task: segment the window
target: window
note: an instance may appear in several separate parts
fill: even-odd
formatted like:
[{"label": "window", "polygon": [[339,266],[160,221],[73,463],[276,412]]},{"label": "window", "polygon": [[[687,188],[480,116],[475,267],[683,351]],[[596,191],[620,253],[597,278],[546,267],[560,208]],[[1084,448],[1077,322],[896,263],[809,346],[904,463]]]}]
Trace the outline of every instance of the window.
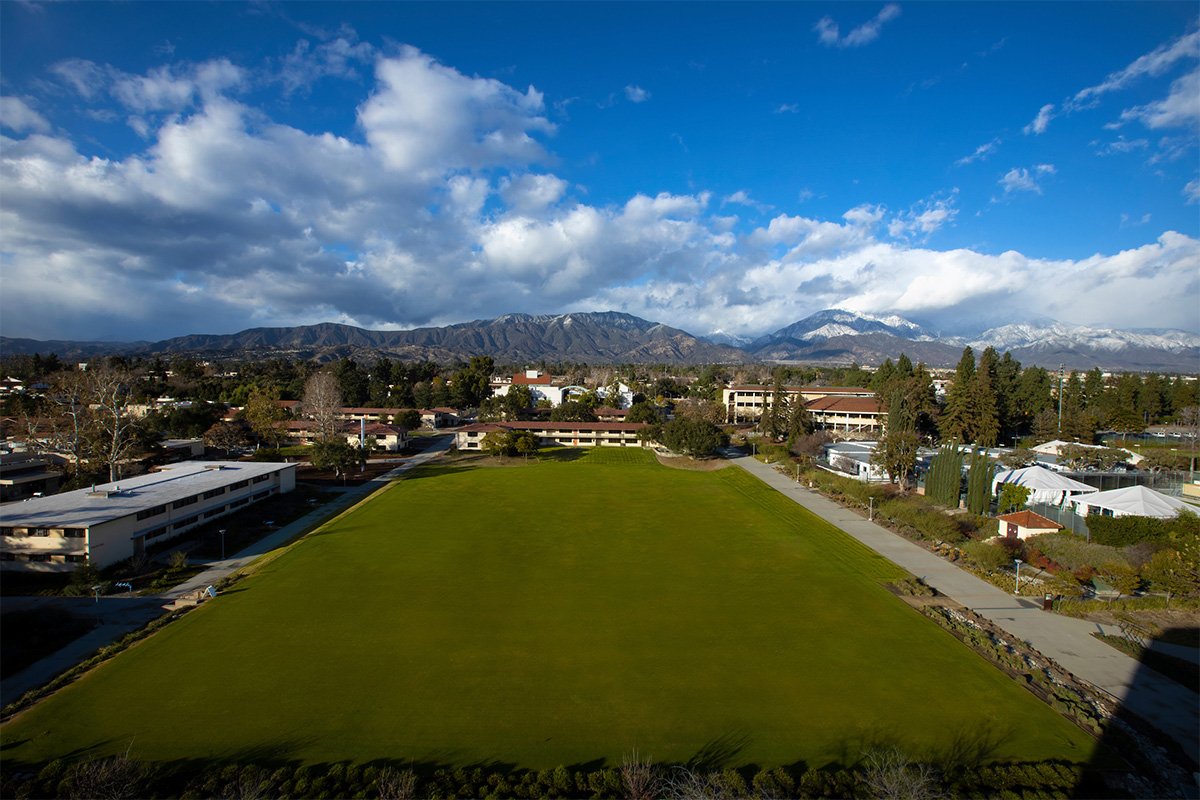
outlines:
[{"label": "window", "polygon": [[49,562],[51,559],[51,554],[28,554],[28,562]]},{"label": "window", "polygon": [[185,519],[175,521],[173,528],[174,530],[178,531],[199,521],[199,516],[193,516]]},{"label": "window", "polygon": [[88,557],[86,554],[69,554],[65,556],[66,563],[87,563]]},{"label": "window", "polygon": [[176,501],[172,503],[172,509],[179,509],[191,504],[197,503],[200,498],[197,494],[196,496],[192,496]]},{"label": "window", "polygon": [[19,535],[17,528],[10,526],[4,526],[0,528],[0,535],[9,536]]},{"label": "window", "polygon": [[151,539],[165,534],[169,531],[169,526],[163,526],[150,531],[149,531],[144,535],[146,539]]},{"label": "window", "polygon": [[253,478],[252,483],[258,483],[272,479],[270,474],[263,474],[265,475],[260,475]]},{"label": "window", "polygon": [[226,487],[221,487],[216,489],[208,491],[203,494],[203,498],[205,500],[220,496],[226,492]]},{"label": "window", "polygon": [[249,503],[250,498],[243,498],[238,500],[231,502],[227,508],[232,509]]},{"label": "window", "polygon": [[233,483],[229,488],[229,491],[235,491],[239,489],[244,488],[249,485],[250,481],[248,480],[244,480]]},{"label": "window", "polygon": [[226,510],[225,505],[217,508],[212,509],[204,513],[203,518],[206,519],[211,518],[217,516],[221,514]]},{"label": "window", "polygon": [[143,520],[153,516],[157,516],[166,512],[166,506],[164,505],[138,511],[136,517],[138,521]]},{"label": "window", "polygon": [[5,561],[16,561],[16,554],[11,552],[4,552],[0,554],[0,560]]},{"label": "window", "polygon": [[45,537],[49,535],[49,528],[29,528],[28,531],[28,535],[38,537]]},{"label": "window", "polygon": [[86,529],[80,528],[63,528],[63,538],[84,538],[86,535]]}]

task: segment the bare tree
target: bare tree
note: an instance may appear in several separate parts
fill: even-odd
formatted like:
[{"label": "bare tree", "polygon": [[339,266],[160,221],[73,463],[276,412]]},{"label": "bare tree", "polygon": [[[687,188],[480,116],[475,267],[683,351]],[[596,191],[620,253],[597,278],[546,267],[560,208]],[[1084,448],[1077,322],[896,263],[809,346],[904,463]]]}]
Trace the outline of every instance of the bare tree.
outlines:
[{"label": "bare tree", "polygon": [[883,749],[873,749],[867,752],[861,779],[873,796],[885,800],[933,800],[942,797],[942,785],[936,770],[931,765],[914,763],[906,755],[895,747]]},{"label": "bare tree", "polygon": [[145,796],[139,789],[145,770],[141,763],[131,758],[128,751],[115,756],[85,761],[76,764],[69,772],[66,779],[68,786],[67,796],[75,800],[120,800]]},{"label": "bare tree", "polygon": [[622,787],[626,797],[630,800],[654,800],[659,794],[659,781],[654,766],[650,760],[641,758],[636,749],[623,756],[620,770]]},{"label": "bare tree", "polygon": [[375,782],[381,800],[411,800],[416,797],[417,778],[412,769],[399,770],[389,766],[380,770]]},{"label": "bare tree", "polygon": [[668,800],[735,800],[738,796],[718,774],[704,772],[690,767],[677,767],[665,776],[662,781],[663,786],[660,795]]},{"label": "bare tree", "polygon": [[53,447],[68,457],[76,470],[87,461],[88,440],[87,433],[92,414],[90,406],[91,400],[91,375],[83,370],[64,374],[55,384],[50,397],[55,407],[50,429],[50,435]]},{"label": "bare tree", "polygon": [[311,418],[316,424],[320,442],[327,442],[341,430],[340,410],[343,400],[335,375],[327,370],[315,374],[306,381],[302,407],[305,415]]},{"label": "bare tree", "polygon": [[114,481],[120,478],[121,463],[132,453],[136,445],[136,420],[127,412],[130,401],[130,376],[127,370],[105,368],[88,371],[91,395],[92,421],[92,432],[95,438],[95,448],[98,458],[109,467],[110,480]]}]

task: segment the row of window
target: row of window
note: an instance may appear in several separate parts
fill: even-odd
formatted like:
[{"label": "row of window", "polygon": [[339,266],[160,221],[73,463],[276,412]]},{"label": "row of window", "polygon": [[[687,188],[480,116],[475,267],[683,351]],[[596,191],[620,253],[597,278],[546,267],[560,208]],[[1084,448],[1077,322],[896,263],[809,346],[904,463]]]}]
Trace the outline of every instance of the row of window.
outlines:
[{"label": "row of window", "polygon": [[80,528],[63,528],[59,529],[45,528],[26,528],[6,526],[0,528],[0,535],[7,536],[19,536],[48,537],[54,532],[58,532],[63,538],[83,538],[86,534],[86,529]]},{"label": "row of window", "polygon": [[10,562],[14,562],[19,560],[31,562],[38,562],[47,563],[52,562],[56,559],[60,559],[57,563],[87,563],[87,554],[67,554],[63,555],[46,553],[36,553],[20,554],[9,552],[4,552],[0,554],[0,561]]}]

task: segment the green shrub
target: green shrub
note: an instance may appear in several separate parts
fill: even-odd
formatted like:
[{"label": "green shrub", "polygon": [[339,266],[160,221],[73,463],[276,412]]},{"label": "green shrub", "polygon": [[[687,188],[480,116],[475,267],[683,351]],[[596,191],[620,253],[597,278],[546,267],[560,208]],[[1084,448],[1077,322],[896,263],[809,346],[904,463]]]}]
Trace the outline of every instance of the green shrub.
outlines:
[{"label": "green shrub", "polygon": [[1200,536],[1200,516],[1185,510],[1179,517],[1167,520],[1144,517],[1109,517],[1089,514],[1086,521],[1093,542],[1114,547],[1123,547],[1143,542],[1169,542],[1172,534],[1194,537]]},{"label": "green shrub", "polygon": [[1081,537],[1067,533],[1037,535],[1027,540],[1028,547],[1039,551],[1053,561],[1074,572],[1087,567],[1098,570],[1111,564],[1129,566],[1127,559],[1119,549],[1094,542],[1090,543]]},{"label": "green shrub", "polygon": [[987,569],[1000,569],[1012,565],[1013,560],[1006,549],[995,544],[990,541],[975,541],[966,543],[962,549],[969,559],[980,567]]}]

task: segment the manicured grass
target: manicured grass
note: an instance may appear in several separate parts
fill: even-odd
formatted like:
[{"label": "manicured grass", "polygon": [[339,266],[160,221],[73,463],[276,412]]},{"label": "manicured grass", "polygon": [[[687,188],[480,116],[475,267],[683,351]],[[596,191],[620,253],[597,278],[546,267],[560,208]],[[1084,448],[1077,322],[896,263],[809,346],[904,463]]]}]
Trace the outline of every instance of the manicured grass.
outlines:
[{"label": "manicured grass", "polygon": [[330,761],[388,759],[455,765],[489,762],[535,768],[619,759],[632,748],[659,761],[704,756],[728,766],[853,763],[871,743],[898,743],[919,758],[974,751],[993,759],[1089,759],[1094,742],[941,630],[886,592],[876,581],[901,578],[901,571],[735,468],[698,473],[661,468],[648,453],[628,450],[558,451],[520,468],[431,467],[420,471],[306,539],[257,574],[3,727],[3,744],[9,765],[131,749],[140,758]]}]

